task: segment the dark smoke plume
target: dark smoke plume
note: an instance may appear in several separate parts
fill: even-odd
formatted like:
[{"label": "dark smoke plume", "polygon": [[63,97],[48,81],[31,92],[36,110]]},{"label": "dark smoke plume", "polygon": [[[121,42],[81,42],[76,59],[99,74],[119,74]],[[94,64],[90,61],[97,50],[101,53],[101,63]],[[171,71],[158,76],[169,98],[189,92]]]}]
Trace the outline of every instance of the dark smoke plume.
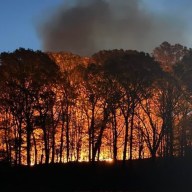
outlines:
[{"label": "dark smoke plume", "polygon": [[167,41],[176,43],[183,38],[183,27],[179,20],[175,23],[176,18],[160,16],[149,11],[142,0],[78,0],[74,1],[68,1],[68,3],[64,2],[61,6],[56,9],[42,21],[38,29],[41,38],[44,51],[67,51],[81,55],[88,56],[100,50],[117,49],[135,49],[140,51],[151,52],[157,46],[164,41]]}]

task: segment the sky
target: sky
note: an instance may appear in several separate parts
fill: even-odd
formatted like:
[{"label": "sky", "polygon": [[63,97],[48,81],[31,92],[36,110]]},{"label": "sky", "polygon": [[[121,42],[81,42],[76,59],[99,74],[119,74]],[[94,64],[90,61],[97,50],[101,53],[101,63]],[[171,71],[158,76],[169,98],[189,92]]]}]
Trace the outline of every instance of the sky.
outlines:
[{"label": "sky", "polygon": [[167,41],[172,44],[178,43],[191,48],[192,46],[192,24],[191,20],[192,16],[192,0],[101,0],[0,0],[0,52],[11,52],[20,47],[28,49],[47,51],[65,51],[72,52],[76,54],[89,56],[100,50],[107,49],[132,49],[151,53],[155,47],[159,46],[163,41]]}]

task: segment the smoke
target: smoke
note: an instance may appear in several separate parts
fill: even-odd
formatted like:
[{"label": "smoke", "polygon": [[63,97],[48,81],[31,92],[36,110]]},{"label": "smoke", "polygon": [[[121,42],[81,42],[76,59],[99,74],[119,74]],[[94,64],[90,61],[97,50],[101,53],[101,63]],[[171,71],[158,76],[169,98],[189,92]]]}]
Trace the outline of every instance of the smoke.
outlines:
[{"label": "smoke", "polygon": [[150,52],[157,46],[164,41],[177,43],[179,39],[180,41],[184,40],[184,24],[178,20],[175,23],[176,18],[169,16],[161,16],[149,11],[142,0],[77,0],[75,1],[66,1],[59,7],[55,9],[47,16],[41,22],[38,29],[44,51],[66,51],[81,55],[89,56],[100,50],[119,49],[133,49],[141,51]]}]

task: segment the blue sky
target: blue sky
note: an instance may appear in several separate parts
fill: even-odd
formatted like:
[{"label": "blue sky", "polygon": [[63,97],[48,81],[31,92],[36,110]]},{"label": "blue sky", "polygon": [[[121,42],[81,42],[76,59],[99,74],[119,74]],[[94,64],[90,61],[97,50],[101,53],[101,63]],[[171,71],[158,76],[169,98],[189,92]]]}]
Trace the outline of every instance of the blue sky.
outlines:
[{"label": "blue sky", "polygon": [[[0,0],[0,52],[7,51],[11,52],[20,47],[34,49],[32,50],[43,49],[41,40],[37,31],[37,25],[39,21],[43,19],[46,15],[57,7],[66,3],[74,3],[74,0]],[[185,27],[184,35],[185,37],[182,42],[177,42],[192,48],[191,38],[192,30],[192,25],[191,21],[192,15],[192,0],[139,0],[144,2],[148,11],[156,15],[160,15],[165,18],[171,19],[171,22],[177,25],[177,21]]]},{"label": "blue sky", "polygon": [[0,0],[0,52],[5,51],[13,51],[20,47],[28,48],[36,50],[41,48],[41,44],[36,30],[36,26],[38,21],[46,12],[51,10],[55,6],[57,6],[63,2],[63,0]]}]

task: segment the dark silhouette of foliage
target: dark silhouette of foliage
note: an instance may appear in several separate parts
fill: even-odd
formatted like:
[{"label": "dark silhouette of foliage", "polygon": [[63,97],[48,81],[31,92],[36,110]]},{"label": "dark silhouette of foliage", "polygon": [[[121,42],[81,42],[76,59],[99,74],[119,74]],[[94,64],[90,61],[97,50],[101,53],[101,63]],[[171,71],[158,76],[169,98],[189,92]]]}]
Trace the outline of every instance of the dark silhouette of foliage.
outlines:
[{"label": "dark silhouette of foliage", "polygon": [[[112,158],[116,161],[123,159],[124,163],[127,159],[151,157],[171,157],[180,155],[185,156],[185,152],[189,154],[190,133],[189,129],[191,105],[190,101],[191,89],[190,83],[191,57],[191,51],[179,44],[172,45],[167,42],[164,42],[154,50],[153,57],[146,53],[133,50],[103,50],[96,53],[90,58],[82,57],[69,53],[44,53],[40,51],[26,50],[22,48],[16,50],[12,53],[1,53],[0,58],[1,62],[0,69],[0,96],[1,120],[0,124],[1,140],[5,144],[2,148],[7,159],[10,163],[21,164],[25,162],[29,165],[35,163],[66,162],[85,159],[91,161],[97,161],[107,158]],[[163,65],[170,66],[169,70],[164,69]]]},{"label": "dark silhouette of foliage", "polygon": [[55,83],[57,77],[58,67],[46,54],[39,51],[26,50],[21,48],[12,53],[1,53],[1,64],[0,68],[1,78],[1,82],[0,84],[2,93],[1,96],[1,100],[3,104],[8,107],[13,116],[15,116],[19,122],[19,140],[21,140],[21,125],[22,123],[26,124],[26,128],[27,154],[27,164],[30,165],[31,161],[31,157],[30,153],[31,149],[31,137],[33,130],[33,123],[32,121],[35,109],[37,104],[36,99],[37,95],[40,93],[41,89],[50,83]]}]

